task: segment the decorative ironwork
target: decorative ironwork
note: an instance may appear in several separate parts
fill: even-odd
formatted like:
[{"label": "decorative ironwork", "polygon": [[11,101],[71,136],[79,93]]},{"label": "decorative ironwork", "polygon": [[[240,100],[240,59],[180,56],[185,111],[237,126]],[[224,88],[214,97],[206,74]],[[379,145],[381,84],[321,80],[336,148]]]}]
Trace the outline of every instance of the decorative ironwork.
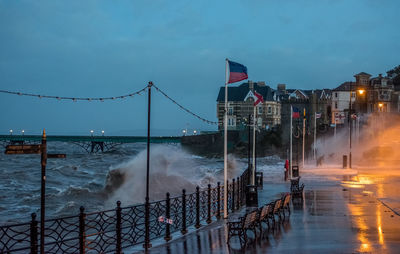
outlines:
[{"label": "decorative ironwork", "polygon": [[[126,207],[122,207],[118,201],[115,209],[97,212],[85,213],[83,206],[78,215],[46,220],[44,226],[44,249],[46,253],[107,253],[112,252],[121,253],[122,249],[145,243],[145,208],[144,204]],[[183,190],[182,195],[175,197],[167,196],[167,200],[162,200],[150,203],[149,231],[151,240],[164,237],[166,241],[170,240],[170,234],[179,231],[185,233],[188,227],[193,225],[200,227],[220,216],[223,205],[223,185],[218,184],[215,188],[210,186],[202,190],[196,187],[196,192],[187,195]],[[32,221],[28,223],[0,226],[0,253],[20,252],[25,253],[38,253],[40,239],[38,229],[38,222],[35,214],[32,214]],[[244,205],[243,184],[248,180],[248,174],[246,170],[240,178],[240,185],[238,180],[233,187],[234,182],[228,183],[228,210],[232,211],[234,198],[236,204]],[[160,217],[170,219],[168,225],[160,219]]]}]

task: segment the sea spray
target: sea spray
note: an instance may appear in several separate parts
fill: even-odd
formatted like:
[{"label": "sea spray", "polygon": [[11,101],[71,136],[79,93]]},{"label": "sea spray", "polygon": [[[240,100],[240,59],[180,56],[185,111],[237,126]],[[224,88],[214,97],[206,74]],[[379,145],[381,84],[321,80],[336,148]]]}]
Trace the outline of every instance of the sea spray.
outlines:
[{"label": "sea spray", "polygon": [[[189,193],[195,190],[196,185],[204,188],[209,184],[215,186],[218,181],[223,181],[223,163],[216,164],[215,159],[207,159],[189,154],[178,146],[170,145],[156,145],[151,148],[150,161],[149,194],[151,200],[160,200],[164,199],[167,191],[173,196],[181,194],[182,189],[186,189]],[[111,168],[106,181],[105,189],[109,196],[105,206],[114,206],[116,201],[119,200],[124,204],[129,205],[144,202],[146,183],[146,166],[147,154],[145,149],[129,160]],[[242,171],[244,167],[243,163],[238,162],[233,156],[229,156],[228,171],[228,179],[238,176],[238,172]],[[211,167],[211,160],[215,163]]]}]

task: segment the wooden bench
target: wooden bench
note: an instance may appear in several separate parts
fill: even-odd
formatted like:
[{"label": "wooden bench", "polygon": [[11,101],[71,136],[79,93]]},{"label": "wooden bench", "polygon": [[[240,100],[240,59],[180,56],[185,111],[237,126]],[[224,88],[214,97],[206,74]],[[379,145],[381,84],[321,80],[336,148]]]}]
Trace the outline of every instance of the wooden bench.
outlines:
[{"label": "wooden bench", "polygon": [[281,213],[283,214],[284,220],[286,216],[285,214],[285,210],[289,211],[288,212],[288,217],[290,214],[290,205],[291,195],[288,193],[284,195],[282,199],[283,201],[281,207]]},{"label": "wooden bench", "polygon": [[290,189],[291,191],[291,195],[294,197],[299,197],[303,198],[303,194],[304,184],[299,185],[300,177],[296,177],[298,178],[292,178],[291,181],[291,185]]},{"label": "wooden bench", "polygon": [[251,230],[254,232],[255,238],[257,237],[256,230],[256,226],[257,224],[259,211],[257,209],[253,211],[248,213],[244,216],[237,219],[234,219],[228,220],[227,224],[228,230],[228,238],[227,243],[229,246],[230,242],[230,238],[235,235],[239,236],[240,243],[242,246],[242,240],[244,243],[244,245],[247,245],[248,238],[247,237],[247,230]]},{"label": "wooden bench", "polygon": [[270,219],[270,215],[273,211],[273,203],[270,203],[265,205],[260,209],[259,214],[258,223],[260,231],[260,236],[262,236],[262,222],[267,223],[268,229],[270,228],[270,224],[269,219]]},{"label": "wooden bench", "polygon": [[280,220],[280,212],[282,200],[280,199],[276,200],[273,204],[273,207],[272,211],[269,215],[269,218],[272,220],[273,224],[273,228],[275,228],[276,221],[275,219],[275,215],[279,215],[278,216]]}]

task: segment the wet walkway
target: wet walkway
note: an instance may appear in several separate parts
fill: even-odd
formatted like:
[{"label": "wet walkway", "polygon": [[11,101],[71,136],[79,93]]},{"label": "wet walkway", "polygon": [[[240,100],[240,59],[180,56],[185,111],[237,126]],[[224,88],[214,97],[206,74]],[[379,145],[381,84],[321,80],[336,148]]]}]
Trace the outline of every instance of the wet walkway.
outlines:
[{"label": "wet walkway", "polygon": [[[226,243],[226,233],[225,222],[221,220],[199,230],[182,237],[177,237],[168,243],[151,248],[148,253],[399,253],[400,245],[400,216],[388,205],[383,202],[372,189],[386,188],[390,190],[391,184],[382,185],[382,178],[377,177],[381,183],[380,187],[374,185],[374,181],[370,181],[366,184],[362,184],[357,174],[344,174],[329,178],[309,176],[305,173],[302,179],[306,184],[304,201],[299,200],[291,205],[292,213],[289,219],[283,222],[277,230],[271,231],[263,239],[257,239],[241,249],[237,236],[232,238],[230,248]],[[270,202],[289,190],[289,183],[265,183],[264,189],[259,194],[260,204]]]}]

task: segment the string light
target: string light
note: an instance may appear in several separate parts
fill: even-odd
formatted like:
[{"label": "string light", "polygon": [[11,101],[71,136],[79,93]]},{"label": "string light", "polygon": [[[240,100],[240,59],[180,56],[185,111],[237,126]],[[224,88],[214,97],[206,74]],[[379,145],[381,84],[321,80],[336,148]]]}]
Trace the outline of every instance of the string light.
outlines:
[{"label": "string light", "polygon": [[138,91],[126,95],[109,97],[102,97],[84,98],[74,97],[54,96],[48,95],[32,94],[28,93],[16,92],[5,90],[0,90],[0,93],[12,94],[16,95],[23,96],[37,97],[41,99],[44,98],[62,100],[70,100],[74,102],[79,101],[100,101],[102,102],[106,100],[110,100],[123,99],[127,97],[132,97],[135,95],[140,95],[141,93],[146,91],[147,87],[147,86]]},{"label": "string light", "polygon": [[153,83],[153,87],[165,97],[178,106],[183,110],[197,118],[202,121],[208,124],[218,125],[218,123],[213,121],[208,120],[194,113],[188,109],[184,107],[180,104],[170,97],[164,92],[156,86]]},{"label": "string light", "polygon": [[[12,94],[22,96],[26,96],[37,97],[41,99],[44,98],[62,100],[70,100],[74,102],[81,101],[98,101],[103,102],[106,100],[111,100],[124,99],[128,97],[132,97],[135,95],[141,95],[147,91],[148,87],[147,86],[137,91],[126,95],[109,97],[91,97],[87,98],[77,97],[69,97],[59,96],[43,95],[26,93],[9,91],[7,90],[0,90],[0,93]],[[186,108],[173,99],[160,89],[153,84],[153,87],[165,97],[180,108],[193,116],[206,123],[212,125],[218,125],[219,123],[205,119],[197,114]]]}]

